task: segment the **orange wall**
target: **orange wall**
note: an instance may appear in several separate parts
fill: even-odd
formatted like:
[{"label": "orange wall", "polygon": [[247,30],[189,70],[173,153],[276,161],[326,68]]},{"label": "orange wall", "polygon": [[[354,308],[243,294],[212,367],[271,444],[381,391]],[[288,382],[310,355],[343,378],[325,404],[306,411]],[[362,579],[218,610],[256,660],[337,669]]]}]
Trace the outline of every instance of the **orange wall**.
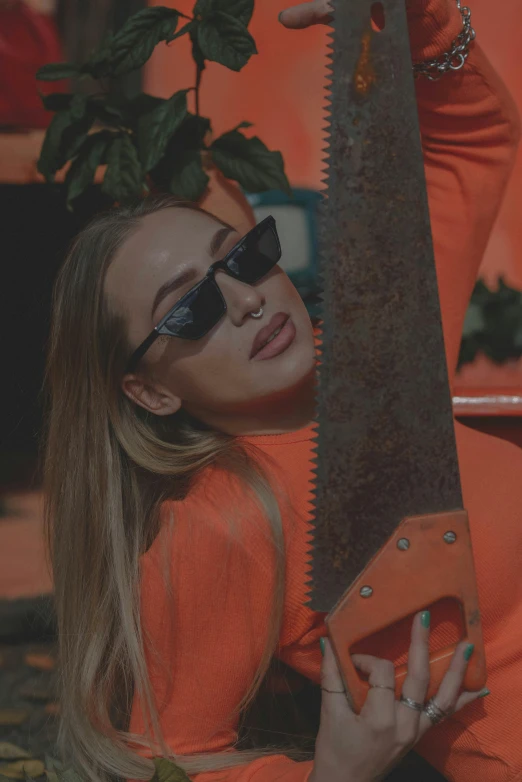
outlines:
[{"label": "orange wall", "polygon": [[[257,0],[251,27],[259,52],[238,75],[211,63],[203,78],[201,97],[201,112],[212,118],[215,132],[219,134],[245,119],[255,123],[254,131],[269,147],[282,150],[290,180],[294,186],[318,187],[320,182],[321,103],[323,96],[323,61],[321,57],[325,42],[326,28],[316,28],[306,31],[286,31],[277,21],[278,13],[289,4],[281,0]],[[522,111],[522,70],[519,39],[522,26],[522,0],[506,0],[500,5],[489,0],[470,0],[478,39],[512,91]],[[491,283],[499,272],[505,273],[508,282],[522,289],[522,152],[484,261],[483,273]],[[145,89],[163,97],[193,82],[188,40],[173,42],[171,47],[158,47],[147,69]],[[193,0],[161,0],[161,4],[170,4],[184,12],[191,13]]]},{"label": "orange wall", "polygon": [[[500,5],[487,0],[472,0],[470,4],[473,10],[475,25],[482,45],[514,96],[522,114],[522,63],[520,52],[519,32],[522,28],[522,2],[518,0],[506,0]],[[505,274],[507,282],[522,290],[522,148],[519,152],[516,169],[509,186],[503,206],[484,259],[482,274],[491,284],[495,280],[499,272]]]},{"label": "orange wall", "polygon": [[[325,43],[326,28],[320,27],[304,31],[287,31],[278,22],[278,13],[291,2],[280,0],[256,0],[254,14],[250,29],[256,41],[258,53],[239,74],[211,62],[204,74],[201,92],[201,113],[211,118],[216,136],[245,119],[255,124],[253,130],[271,149],[278,149],[283,153],[292,185],[314,187],[319,185],[320,173],[319,143],[321,118],[319,109],[323,92],[323,72],[321,54]],[[168,47],[158,46],[147,68],[145,90],[166,97],[176,90],[194,84],[193,67],[190,63],[190,45],[185,36]],[[194,3],[190,0],[160,0],[159,4],[172,6],[183,12],[190,13]]]}]

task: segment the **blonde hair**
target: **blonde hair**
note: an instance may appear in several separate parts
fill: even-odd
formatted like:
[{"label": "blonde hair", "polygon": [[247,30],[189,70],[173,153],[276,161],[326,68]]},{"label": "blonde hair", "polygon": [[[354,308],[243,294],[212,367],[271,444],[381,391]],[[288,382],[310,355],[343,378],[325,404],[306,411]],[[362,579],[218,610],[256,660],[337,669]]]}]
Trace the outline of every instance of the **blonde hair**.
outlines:
[{"label": "blonde hair", "polygon": [[[285,557],[280,507],[265,470],[233,437],[203,427],[182,411],[166,419],[148,414],[125,397],[120,386],[130,352],[124,320],[111,311],[103,294],[105,274],[113,256],[147,215],[165,208],[199,208],[169,196],[155,196],[130,207],[120,207],[96,218],[75,238],[55,285],[46,377],[49,401],[44,462],[47,534],[54,579],[59,638],[61,723],[58,749],[83,777],[99,782],[115,776],[149,780],[155,770],[152,761],[130,750],[129,743],[153,748],[154,754],[169,757],[190,774],[228,767],[260,757],[264,750],[176,757],[164,743],[146,665],[139,611],[139,560],[159,531],[159,509],[166,499],[184,497],[194,477],[210,464],[223,466],[240,479],[246,491],[252,494],[268,520],[277,572],[271,625],[259,669],[238,709],[246,707],[258,692],[278,641],[283,606]],[[147,739],[127,733],[126,723],[133,693],[138,693],[152,730]]]}]

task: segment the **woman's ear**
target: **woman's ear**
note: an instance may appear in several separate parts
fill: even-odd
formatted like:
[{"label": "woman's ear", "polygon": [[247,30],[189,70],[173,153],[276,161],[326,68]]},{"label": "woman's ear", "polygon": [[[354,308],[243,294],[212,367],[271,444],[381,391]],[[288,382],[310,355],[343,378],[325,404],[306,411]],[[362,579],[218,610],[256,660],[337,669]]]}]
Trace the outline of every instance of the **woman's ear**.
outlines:
[{"label": "woman's ear", "polygon": [[123,378],[121,387],[125,395],[132,401],[153,414],[161,416],[166,416],[176,413],[180,408],[182,403],[180,398],[176,396],[163,387],[147,382],[141,376],[134,374],[126,374]]}]

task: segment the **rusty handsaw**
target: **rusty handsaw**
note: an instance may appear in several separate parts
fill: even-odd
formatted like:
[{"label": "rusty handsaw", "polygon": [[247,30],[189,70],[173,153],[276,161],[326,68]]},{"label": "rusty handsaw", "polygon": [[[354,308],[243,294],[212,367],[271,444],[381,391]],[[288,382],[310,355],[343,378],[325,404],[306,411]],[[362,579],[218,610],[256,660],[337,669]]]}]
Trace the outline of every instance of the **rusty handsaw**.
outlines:
[{"label": "rusty handsaw", "polygon": [[[318,364],[316,457],[309,604],[314,611],[327,612],[327,629],[354,709],[360,712],[369,688],[355,670],[349,653],[358,642],[443,599],[457,600],[461,610],[462,638],[476,645],[463,686],[474,691],[485,685],[486,667],[468,518],[463,506],[430,226],[423,160],[404,0],[333,0],[332,43],[329,52],[327,192],[320,210],[319,283],[323,290]],[[432,652],[430,696],[435,693],[448,666],[454,646]],[[376,4],[384,14],[383,30],[372,23],[371,13]],[[397,695],[401,691],[406,665],[396,667]]]}]

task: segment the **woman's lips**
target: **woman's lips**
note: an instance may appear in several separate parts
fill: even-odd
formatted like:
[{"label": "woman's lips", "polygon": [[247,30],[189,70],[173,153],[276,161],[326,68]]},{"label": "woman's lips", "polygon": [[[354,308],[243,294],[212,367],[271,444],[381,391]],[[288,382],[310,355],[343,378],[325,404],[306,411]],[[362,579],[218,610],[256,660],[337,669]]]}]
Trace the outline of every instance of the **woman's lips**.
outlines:
[{"label": "woman's lips", "polygon": [[281,354],[291,345],[295,338],[296,334],[296,329],[291,318],[289,317],[278,335],[253,356],[251,360],[266,360]]},{"label": "woman's lips", "polygon": [[278,312],[272,316],[269,322],[258,331],[253,342],[249,358],[251,359],[255,354],[263,348],[267,340],[272,337],[274,333],[280,328],[282,328],[290,316],[284,312]]}]

